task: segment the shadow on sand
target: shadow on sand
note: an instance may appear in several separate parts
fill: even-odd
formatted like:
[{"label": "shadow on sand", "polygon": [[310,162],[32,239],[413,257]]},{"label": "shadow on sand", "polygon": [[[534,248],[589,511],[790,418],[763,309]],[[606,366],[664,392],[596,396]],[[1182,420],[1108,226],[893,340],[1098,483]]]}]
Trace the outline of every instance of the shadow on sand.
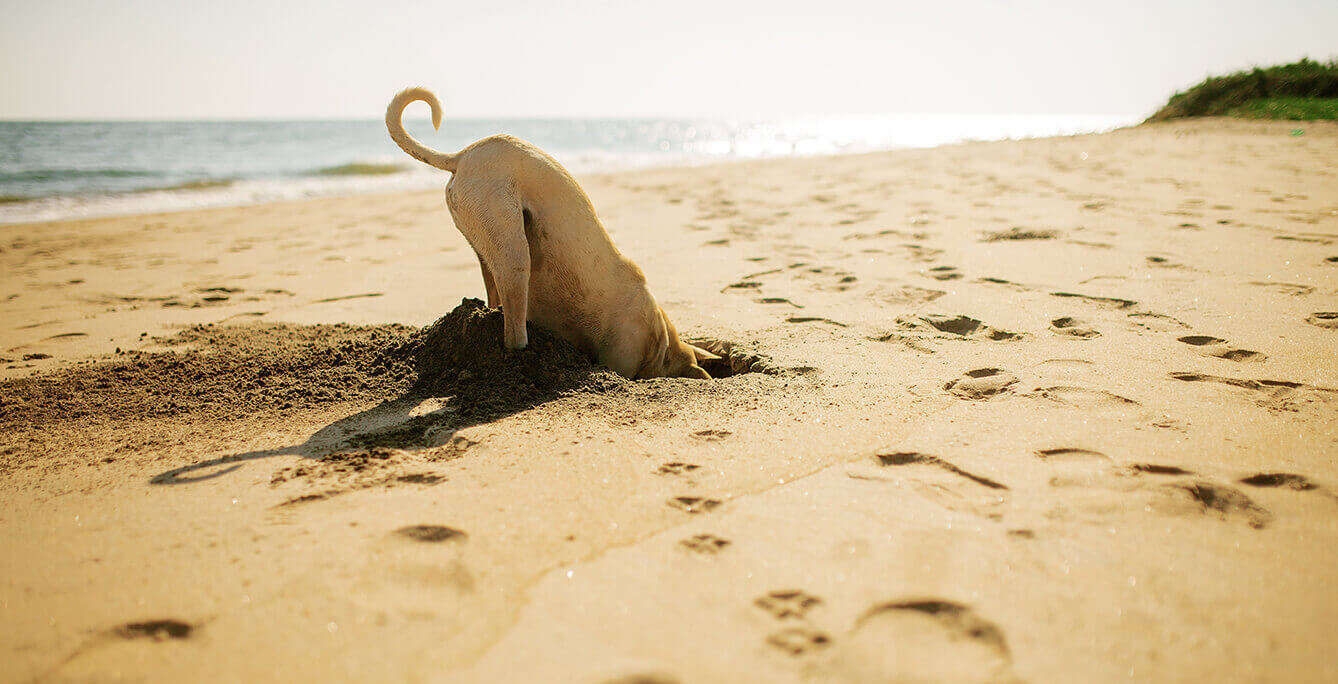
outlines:
[{"label": "shadow on sand", "polygon": [[[507,351],[501,347],[503,316],[499,309],[488,309],[478,300],[466,299],[452,312],[423,331],[413,345],[417,378],[408,393],[320,428],[301,444],[225,456],[159,473],[150,480],[151,484],[170,485],[199,482],[235,472],[247,462],[277,456],[299,456],[320,461],[334,454],[388,448],[414,451],[447,445],[460,429],[505,418],[574,392],[605,396],[633,390],[634,384],[609,370],[592,365],[588,358],[565,341],[541,329],[530,327],[530,345],[523,351]],[[706,369],[716,378],[751,372],[776,373],[766,358],[734,348],[733,344],[716,340],[697,341],[721,357]]]}]

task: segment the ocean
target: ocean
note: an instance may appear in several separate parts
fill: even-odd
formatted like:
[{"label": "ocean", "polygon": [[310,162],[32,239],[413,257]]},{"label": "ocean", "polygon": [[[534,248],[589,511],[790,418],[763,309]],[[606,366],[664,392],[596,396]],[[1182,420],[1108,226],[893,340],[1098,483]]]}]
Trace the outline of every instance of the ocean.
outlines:
[{"label": "ocean", "polygon": [[[449,176],[412,160],[393,144],[381,121],[36,122],[0,122],[0,224],[256,204],[283,200],[441,187]],[[770,157],[827,155],[934,146],[961,141],[1035,137],[1104,131],[1138,122],[1131,116],[918,116],[832,117],[776,120],[662,119],[446,120],[436,133],[426,120],[406,119],[406,127],[416,138],[437,149],[453,151],[490,134],[508,133],[537,144],[577,175],[661,166],[686,166]]]}]

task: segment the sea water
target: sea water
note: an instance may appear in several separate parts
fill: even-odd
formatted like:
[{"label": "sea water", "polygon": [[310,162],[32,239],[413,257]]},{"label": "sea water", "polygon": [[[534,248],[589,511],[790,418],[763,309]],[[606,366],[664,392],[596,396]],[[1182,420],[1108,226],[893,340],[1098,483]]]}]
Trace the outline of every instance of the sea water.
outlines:
[{"label": "sea water", "polygon": [[[393,144],[382,121],[33,122],[0,122],[0,224],[240,205],[295,199],[441,187],[448,175],[412,160]],[[576,175],[661,166],[685,166],[770,157],[828,155],[939,145],[968,140],[990,140],[1099,132],[1135,122],[1132,117],[1104,116],[921,116],[831,117],[780,120],[672,119],[568,119],[446,120],[438,133],[427,121],[406,119],[406,128],[427,146],[453,152],[480,138],[501,133],[515,135],[540,146]]]}]

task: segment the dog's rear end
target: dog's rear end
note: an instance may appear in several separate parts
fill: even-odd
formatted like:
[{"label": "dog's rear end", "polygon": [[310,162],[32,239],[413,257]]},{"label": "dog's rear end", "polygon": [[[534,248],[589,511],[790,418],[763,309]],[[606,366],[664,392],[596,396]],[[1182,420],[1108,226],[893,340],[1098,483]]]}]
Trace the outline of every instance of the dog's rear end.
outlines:
[{"label": "dog's rear end", "polygon": [[528,345],[525,323],[528,319],[567,339],[601,363],[629,378],[682,377],[710,379],[699,363],[715,356],[681,341],[668,318],[656,303],[639,268],[617,251],[581,187],[559,163],[537,147],[511,136],[491,136],[450,155],[422,145],[404,130],[401,119],[405,106],[419,100],[430,106],[435,129],[441,125],[441,106],[432,92],[414,87],[396,95],[387,109],[386,124],[392,138],[411,157],[454,174],[446,189],[447,204],[456,225],[478,256],[490,306],[501,306],[504,313],[504,345],[515,350]]}]

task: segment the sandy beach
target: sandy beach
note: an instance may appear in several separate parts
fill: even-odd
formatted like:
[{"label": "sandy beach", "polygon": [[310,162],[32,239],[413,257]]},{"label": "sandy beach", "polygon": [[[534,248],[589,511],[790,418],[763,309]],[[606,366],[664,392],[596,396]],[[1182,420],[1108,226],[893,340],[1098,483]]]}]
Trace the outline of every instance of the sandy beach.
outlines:
[{"label": "sandy beach", "polygon": [[713,380],[580,378],[531,394],[433,396],[413,391],[412,336],[484,290],[475,256],[451,222],[440,191],[363,196],[167,214],[0,227],[0,681],[807,682],[1324,682],[1338,677],[1338,287],[1338,124],[1200,119],[1064,138],[962,144],[922,150],[638,171],[580,178],[619,249],[643,268],[655,296],[685,337],[726,353],[733,374]]}]

